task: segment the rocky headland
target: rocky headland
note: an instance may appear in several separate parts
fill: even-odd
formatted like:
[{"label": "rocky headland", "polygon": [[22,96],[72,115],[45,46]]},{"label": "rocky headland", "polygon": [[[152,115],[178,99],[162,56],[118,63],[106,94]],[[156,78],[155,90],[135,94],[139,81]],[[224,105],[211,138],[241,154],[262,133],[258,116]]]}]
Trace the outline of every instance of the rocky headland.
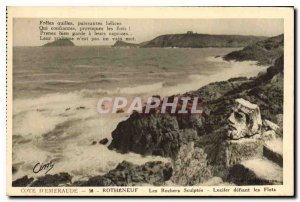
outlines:
[{"label": "rocky headland", "polygon": [[258,64],[269,65],[273,63],[275,59],[279,57],[283,54],[284,40],[284,35],[282,34],[277,36],[266,39],[252,44],[239,51],[235,51],[228,54],[224,56],[224,60],[229,60],[244,61],[249,60],[258,61]]},{"label": "rocky headland", "polygon": [[52,42],[47,43],[42,46],[46,47],[50,47],[61,46],[75,46],[75,45],[71,40],[67,39],[58,39],[60,40],[56,40]]}]

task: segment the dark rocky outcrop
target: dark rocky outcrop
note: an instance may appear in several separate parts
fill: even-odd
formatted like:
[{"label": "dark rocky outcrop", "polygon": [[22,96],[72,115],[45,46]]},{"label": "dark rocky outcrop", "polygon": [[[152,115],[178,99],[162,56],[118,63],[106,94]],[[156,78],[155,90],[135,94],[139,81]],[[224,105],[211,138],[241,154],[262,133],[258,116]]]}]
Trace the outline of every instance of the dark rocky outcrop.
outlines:
[{"label": "dark rocky outcrop", "polygon": [[67,39],[58,39],[60,40],[56,40],[52,42],[47,43],[42,46],[46,47],[50,47],[61,46],[75,46],[75,45],[71,40]]},{"label": "dark rocky outcrop", "polygon": [[71,176],[67,173],[61,173],[57,174],[51,175],[48,174],[44,176],[39,177],[36,179],[35,179],[32,177],[25,176],[16,180],[12,182],[12,186],[15,187],[24,187],[28,186],[33,187],[49,187],[66,186],[71,184],[72,176]]},{"label": "dark rocky outcrop", "polygon": [[186,143],[192,141],[196,141],[198,137],[197,133],[201,134],[202,120],[198,115],[183,117],[174,116],[167,114],[158,114],[152,113],[146,116],[142,114],[134,113],[129,119],[118,124],[117,128],[112,133],[113,140],[112,141],[108,148],[111,149],[115,149],[122,153],[126,153],[130,151],[144,155],[158,155],[168,157],[176,157],[182,143]]},{"label": "dark rocky outcrop", "polygon": [[151,161],[146,163],[142,165],[136,165],[126,161],[121,162],[115,169],[109,171],[107,174],[91,177],[86,181],[78,181],[72,182],[72,176],[68,173],[62,173],[51,175],[47,175],[34,179],[33,177],[29,178],[25,176],[16,180],[12,182],[12,186],[17,187],[24,187],[28,186],[33,187],[46,187],[69,186],[131,186],[147,184],[158,186],[162,185],[171,178],[173,170],[171,163],[166,163],[159,161]]},{"label": "dark rocky outcrop", "polygon": [[28,178],[28,176],[24,176],[24,177],[18,179],[12,182],[12,186],[15,187],[25,187],[29,185],[34,179],[35,178],[30,177],[32,178]]},{"label": "dark rocky outcrop", "polygon": [[244,47],[266,38],[266,37],[251,36],[235,35],[219,35],[201,34],[189,32],[185,34],[172,34],[162,35],[155,38],[151,40],[142,47],[146,48],[151,47],[164,47],[193,48],[217,47]]},{"label": "dark rocky outcrop", "polygon": [[121,162],[116,168],[110,171],[106,174],[101,176],[96,176],[91,178],[87,181],[78,181],[73,183],[73,186],[133,186],[138,185],[149,184],[159,186],[163,185],[166,181],[170,179],[172,175],[172,167],[170,163],[164,163],[160,161],[156,161],[148,162],[142,165],[136,165],[126,161]]},{"label": "dark rocky outcrop", "polygon": [[269,38],[252,44],[239,51],[235,51],[228,54],[224,56],[225,61],[226,60],[231,60],[242,61],[251,60],[258,61],[259,64],[271,64],[275,61],[274,60],[281,56],[283,53],[284,40],[284,36],[282,33],[281,35]]},{"label": "dark rocky outcrop", "polygon": [[106,145],[107,144],[109,140],[107,138],[103,138],[103,139],[99,141],[99,144]]},{"label": "dark rocky outcrop", "polygon": [[72,176],[70,174],[66,173],[60,173],[58,174],[50,175],[48,174],[44,176],[36,178],[38,179],[34,181],[34,182],[29,185],[32,187],[50,187],[65,186],[72,183],[71,180],[72,180]]}]

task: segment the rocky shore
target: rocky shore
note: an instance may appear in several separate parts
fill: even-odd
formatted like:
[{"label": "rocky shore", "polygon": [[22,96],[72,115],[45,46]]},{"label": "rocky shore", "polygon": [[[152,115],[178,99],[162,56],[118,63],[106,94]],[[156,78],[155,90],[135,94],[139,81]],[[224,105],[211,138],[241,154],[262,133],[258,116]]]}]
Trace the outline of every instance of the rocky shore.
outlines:
[{"label": "rocky shore", "polygon": [[31,186],[32,187],[45,187],[68,186],[135,186],[139,185],[141,186],[146,184],[158,186],[163,185],[171,178],[173,169],[170,163],[164,163],[160,161],[147,162],[143,165],[139,166],[126,161],[123,161],[114,169],[110,171],[106,174],[92,177],[85,181],[72,181],[72,176],[67,173],[61,173],[53,175],[48,174],[44,176],[40,177],[36,179],[25,176],[12,182],[12,186],[19,187]]},{"label": "rocky shore", "polygon": [[[272,148],[266,146],[267,142],[282,138],[282,127],[283,103],[283,55],[275,61],[275,63],[267,71],[254,78],[249,79],[241,78],[231,79],[227,81],[213,83],[203,87],[196,91],[186,93],[186,95],[193,96],[204,97],[206,101],[206,112],[201,115],[191,115],[187,117],[177,116],[166,114],[151,114],[147,116],[136,114],[131,115],[126,121],[121,122],[118,126],[112,133],[112,142],[108,147],[122,153],[133,152],[145,155],[157,155],[171,158],[175,161],[182,146],[189,144],[191,142],[198,148],[203,149],[211,175],[221,177],[224,181],[233,182],[239,184],[251,184],[255,182],[267,184],[278,183],[282,183],[282,179],[262,179],[255,177],[249,182],[245,179],[236,181],[233,174],[239,174],[230,170],[242,167],[249,169],[244,162],[252,159],[252,165],[263,160],[269,166],[278,166],[282,171],[282,155],[272,152]],[[255,170],[251,170],[255,175]]]}]

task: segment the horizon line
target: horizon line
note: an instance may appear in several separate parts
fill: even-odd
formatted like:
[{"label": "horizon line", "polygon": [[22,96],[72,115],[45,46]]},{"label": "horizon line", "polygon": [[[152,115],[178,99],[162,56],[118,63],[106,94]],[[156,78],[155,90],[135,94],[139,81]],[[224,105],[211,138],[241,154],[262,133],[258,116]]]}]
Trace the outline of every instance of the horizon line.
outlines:
[{"label": "horizon line", "polygon": [[[124,42],[134,44],[139,44],[148,41],[150,41],[158,37],[168,35],[179,35],[184,34],[188,35],[190,34],[188,32],[192,32],[190,35],[196,34],[201,35],[210,35],[221,36],[219,35],[228,36],[238,36],[261,37],[271,38],[274,37],[281,35],[284,35],[284,33],[282,33],[275,35],[270,36],[256,35],[252,35],[234,34],[217,34],[199,33],[191,31],[187,31],[187,32],[184,33],[170,34],[163,34],[155,37],[150,40],[146,40],[141,42],[131,43],[133,42],[128,42],[124,41]],[[14,45],[11,47],[43,47],[45,44],[54,42],[55,41],[67,39],[73,42],[74,44],[74,46],[78,46],[82,47],[87,46],[113,46],[117,41],[121,41],[122,40],[118,40],[113,43],[109,45],[76,45],[74,42],[74,40],[71,40],[67,38],[61,38],[63,39],[59,39],[47,42],[41,45]],[[63,46],[66,47],[68,46]]]}]

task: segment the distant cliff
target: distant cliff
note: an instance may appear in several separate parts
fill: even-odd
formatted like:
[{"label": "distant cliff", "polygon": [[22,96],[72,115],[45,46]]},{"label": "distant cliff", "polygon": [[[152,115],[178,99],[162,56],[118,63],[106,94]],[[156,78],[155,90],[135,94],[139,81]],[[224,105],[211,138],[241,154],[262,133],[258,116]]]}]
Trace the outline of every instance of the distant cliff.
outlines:
[{"label": "distant cliff", "polygon": [[284,35],[282,34],[280,35],[263,40],[250,45],[239,51],[235,51],[228,54],[224,56],[225,61],[226,60],[233,60],[240,61],[253,60],[258,61],[259,64],[272,64],[275,60],[277,58],[283,54],[284,42]]},{"label": "distant cliff", "polygon": [[52,42],[47,43],[43,45],[44,47],[59,46],[75,46],[75,45],[71,40],[67,39],[58,39],[60,40],[56,40]]},{"label": "distant cliff", "polygon": [[143,46],[144,48],[151,47],[166,47],[193,48],[217,47],[243,47],[261,40],[266,39],[266,37],[254,36],[231,35],[218,35],[200,34],[189,32],[185,34],[171,34],[159,36],[150,41]]}]

